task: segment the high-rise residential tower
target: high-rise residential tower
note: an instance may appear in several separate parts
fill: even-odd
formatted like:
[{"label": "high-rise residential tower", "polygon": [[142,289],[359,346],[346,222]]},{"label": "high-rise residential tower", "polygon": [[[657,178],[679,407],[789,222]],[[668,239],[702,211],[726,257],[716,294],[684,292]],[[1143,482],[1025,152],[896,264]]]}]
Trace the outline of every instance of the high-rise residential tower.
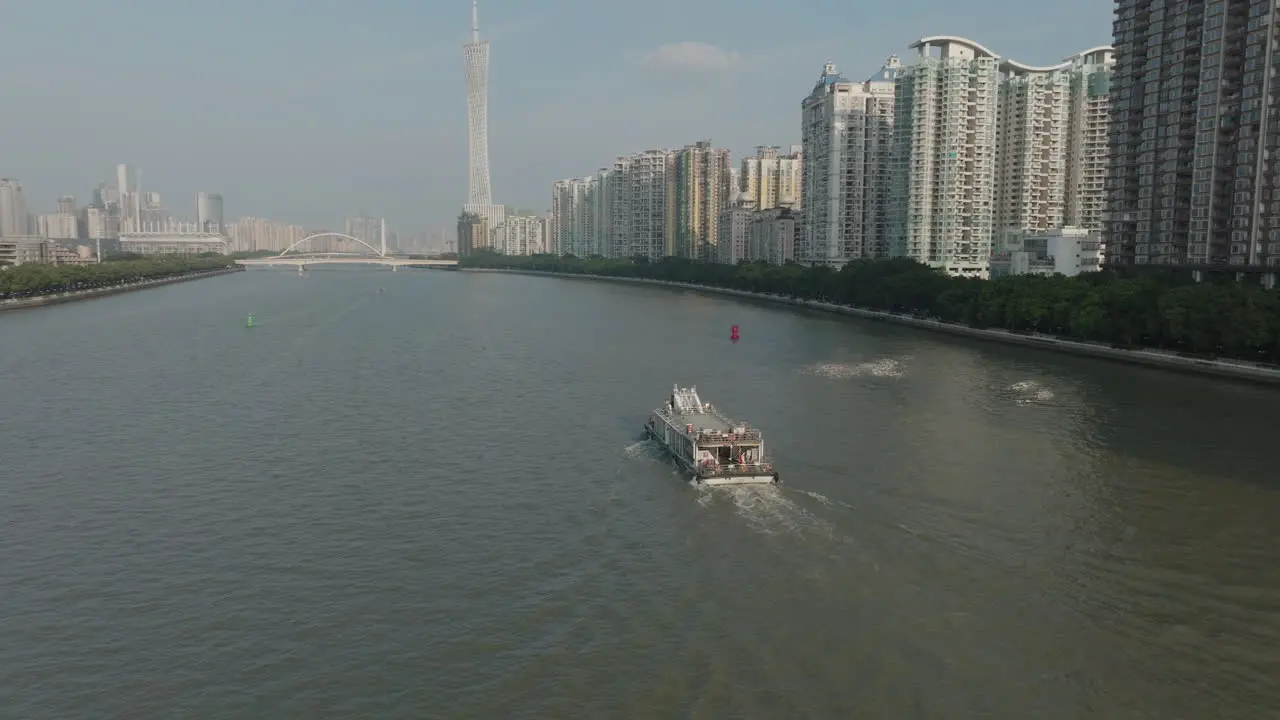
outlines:
[{"label": "high-rise residential tower", "polygon": [[802,203],[802,180],[803,154],[801,146],[791,146],[789,154],[783,155],[777,146],[757,146],[755,156],[742,159],[737,175],[740,199],[747,201],[760,210],[781,206],[799,208]]},{"label": "high-rise residential tower", "polygon": [[1000,233],[1028,231],[1041,232],[1061,227],[1064,221],[1071,97],[1070,63],[1039,67],[1005,59],[998,65],[1003,78],[1000,84],[996,123],[995,160],[996,164],[993,224],[998,247]]},{"label": "high-rise residential tower", "polygon": [[715,249],[719,236],[717,229],[721,213],[728,208],[731,191],[730,152],[726,149],[712,147],[711,141],[700,141],[679,151],[675,155],[675,170],[676,256],[715,262],[717,256]]},{"label": "high-rise residential tower", "polygon": [[1274,170],[1276,149],[1280,144],[1280,95],[1275,92],[1280,43],[1273,0],[1209,0],[1203,3],[1158,3],[1147,0],[1117,0],[1114,25],[1116,60],[1111,90],[1110,161],[1104,241],[1107,264],[1120,267],[1180,268],[1202,276],[1207,272],[1260,276],[1263,284],[1274,285],[1280,259],[1280,177]]},{"label": "high-rise residential tower", "polygon": [[629,257],[642,256],[653,260],[675,254],[676,221],[675,202],[675,152],[668,150],[651,150],[617,158],[610,174],[609,186],[612,226],[610,230],[610,256],[615,257]]},{"label": "high-rise residential tower", "polygon": [[1097,47],[1069,57],[1054,66],[1034,67],[1006,59],[1001,61],[1002,82],[1000,87],[997,132],[995,230],[997,235],[1011,231],[1042,233],[1068,226],[1100,231],[1104,181],[1108,153],[1106,145],[1108,83],[1113,54],[1109,47]]},{"label": "high-rise residential tower", "polygon": [[828,62],[809,96],[802,103],[802,168],[803,226],[795,249],[797,262],[837,266],[853,260],[888,255],[889,174],[892,156],[895,81],[901,69],[899,59],[893,55],[876,75],[862,83],[854,83],[838,73],[834,64]]},{"label": "high-rise residential tower", "polygon": [[916,64],[902,69],[898,77],[895,104],[890,243],[892,255],[909,257],[957,276],[987,277],[992,244],[996,173],[996,140],[999,76],[999,57],[971,40],[948,35],[922,38],[911,46],[919,52]]},{"label": "high-rise residential tower", "polygon": [[590,213],[588,205],[588,193],[594,181],[594,178],[574,178],[557,181],[552,185],[551,218],[547,241],[548,249],[551,253],[581,257],[586,257],[596,252],[593,240],[589,235]]},{"label": "high-rise residential tower", "polygon": [[1065,225],[1084,228],[1094,232],[1102,231],[1105,205],[1105,185],[1109,157],[1108,138],[1111,79],[1116,55],[1109,45],[1085,51],[1069,59],[1073,64],[1071,81],[1070,136],[1068,144],[1067,177],[1065,196]]},{"label": "high-rise residential tower", "polygon": [[489,163],[487,113],[489,69],[489,42],[480,40],[477,0],[472,0],[472,29],[471,42],[464,45],[464,53],[467,87],[469,167],[468,196],[464,211],[485,216],[489,221],[489,227],[494,228],[501,224],[503,212],[493,204]]}]

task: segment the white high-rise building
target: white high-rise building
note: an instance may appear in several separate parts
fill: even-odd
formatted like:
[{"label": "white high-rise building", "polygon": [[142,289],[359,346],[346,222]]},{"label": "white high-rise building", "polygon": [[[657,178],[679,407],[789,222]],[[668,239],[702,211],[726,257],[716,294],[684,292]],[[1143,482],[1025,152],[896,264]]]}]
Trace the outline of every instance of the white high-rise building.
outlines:
[{"label": "white high-rise building", "polygon": [[487,111],[489,68],[489,42],[480,40],[477,0],[472,1],[472,41],[464,45],[464,54],[467,88],[469,165],[468,198],[463,211],[485,217],[489,222],[488,228],[494,229],[501,225],[505,215],[505,209],[494,204],[492,199],[488,144]]},{"label": "white high-rise building", "polygon": [[777,146],[758,146],[754,157],[743,158],[736,174],[736,184],[740,194],[738,199],[750,202],[758,209],[763,210],[781,206],[798,208],[802,206],[803,158],[802,146],[791,146],[789,154],[783,155]]},{"label": "white high-rise building", "polygon": [[201,232],[212,232],[217,233],[224,232],[225,226],[223,198],[221,194],[202,192],[197,194],[197,224]]},{"label": "white high-rise building", "polygon": [[1111,80],[1115,64],[1115,53],[1111,47],[1105,46],[1085,51],[1069,59],[1073,62],[1070,115],[1071,121],[1067,163],[1067,177],[1065,197],[1065,225],[1085,228],[1091,231],[1102,231],[1106,197],[1105,186],[1109,154],[1108,141]]},{"label": "white high-rise building", "polygon": [[30,231],[30,219],[22,187],[18,180],[6,178],[0,178],[0,237],[7,237],[11,238],[28,236]]},{"label": "white high-rise building", "polygon": [[1055,66],[1035,67],[1005,59],[999,67],[1003,76],[1000,88],[997,127],[997,166],[994,223],[997,247],[1003,238],[1051,231],[1067,226],[1084,226],[1100,232],[1108,151],[1107,145],[1109,78],[1114,55],[1110,48],[1100,47],[1070,57]]},{"label": "white high-rise building", "polygon": [[1062,226],[1065,209],[1067,146],[1069,138],[1071,73],[1069,62],[1047,67],[1034,67],[1006,59],[999,64],[1003,78],[999,87],[996,126],[996,159],[994,229],[997,238],[1008,231],[1045,231]]},{"label": "white high-rise building", "polygon": [[610,257],[631,257],[640,256],[655,259],[675,254],[676,224],[675,199],[675,153],[670,150],[652,150],[617,158],[610,176],[610,195],[612,224],[610,239]]},{"label": "white high-rise building", "polygon": [[548,251],[555,254],[585,257],[594,253],[594,239],[589,234],[591,214],[588,204],[588,195],[594,182],[594,178],[574,178],[553,182],[551,206],[551,219],[549,233]]},{"label": "white high-rise building", "polygon": [[536,215],[511,215],[506,217],[504,224],[498,228],[495,246],[498,252],[508,255],[528,256],[547,252],[547,219]]},{"label": "white high-rise building", "polygon": [[916,65],[902,69],[897,78],[890,225],[891,254],[909,257],[959,276],[987,277],[992,245],[996,175],[996,123],[999,89],[999,57],[974,41],[952,36],[936,36],[921,39],[910,47],[919,51]]},{"label": "white high-rise building", "polygon": [[877,74],[863,83],[853,83],[838,73],[834,64],[828,63],[812,91],[802,104],[803,180],[803,230],[795,253],[799,263],[839,266],[851,260],[888,255],[889,178],[893,132],[895,80],[901,69],[899,59],[892,55]]}]

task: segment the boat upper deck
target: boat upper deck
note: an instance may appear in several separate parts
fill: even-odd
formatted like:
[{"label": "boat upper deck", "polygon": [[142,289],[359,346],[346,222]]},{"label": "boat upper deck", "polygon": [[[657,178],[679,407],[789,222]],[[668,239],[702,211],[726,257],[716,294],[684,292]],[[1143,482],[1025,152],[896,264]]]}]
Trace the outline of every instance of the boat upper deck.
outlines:
[{"label": "boat upper deck", "polygon": [[731,433],[733,429],[733,424],[715,412],[675,412],[670,415],[673,422],[678,425],[683,424],[692,424],[696,430],[726,433]]},{"label": "boat upper deck", "polygon": [[694,388],[682,389],[676,387],[668,403],[658,411],[673,424],[679,426],[692,425],[699,442],[759,442],[762,438],[759,430],[747,427],[742,423],[735,423],[712,407],[709,403],[702,403]]}]

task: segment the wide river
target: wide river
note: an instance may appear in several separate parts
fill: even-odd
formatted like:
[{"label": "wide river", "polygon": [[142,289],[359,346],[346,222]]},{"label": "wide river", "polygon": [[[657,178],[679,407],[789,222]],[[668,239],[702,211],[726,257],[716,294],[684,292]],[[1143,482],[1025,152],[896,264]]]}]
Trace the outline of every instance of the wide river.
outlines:
[{"label": "wide river", "polygon": [[[0,716],[16,719],[182,718],[1263,718],[1280,714],[1280,393],[1266,388],[944,337],[863,321],[664,288],[514,275],[327,267],[306,275],[265,269],[0,317]],[[785,482],[780,488],[694,489],[639,434],[646,415],[676,384],[695,384],[706,400],[762,429]]]}]

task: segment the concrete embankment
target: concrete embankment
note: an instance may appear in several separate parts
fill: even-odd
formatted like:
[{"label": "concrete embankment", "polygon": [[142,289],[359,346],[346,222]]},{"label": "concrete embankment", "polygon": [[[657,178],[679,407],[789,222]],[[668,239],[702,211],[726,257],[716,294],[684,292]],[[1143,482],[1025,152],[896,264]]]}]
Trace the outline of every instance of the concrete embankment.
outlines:
[{"label": "concrete embankment", "polygon": [[985,340],[1186,372],[1213,375],[1276,385],[1280,385],[1280,368],[1239,361],[1201,359],[1158,350],[1131,350],[1112,347],[1101,343],[1069,340],[1041,334],[1020,334],[998,329],[979,329],[957,324],[880,311],[775,295],[693,284],[640,278],[518,270],[467,268],[467,272],[498,272],[602,280],[664,286],[802,307],[913,327],[925,330]]},{"label": "concrete embankment", "polygon": [[244,267],[234,266],[224,269],[186,274],[180,276],[149,280],[102,288],[4,301],[0,301],[0,311],[31,308],[92,299],[155,287],[244,271]]}]

